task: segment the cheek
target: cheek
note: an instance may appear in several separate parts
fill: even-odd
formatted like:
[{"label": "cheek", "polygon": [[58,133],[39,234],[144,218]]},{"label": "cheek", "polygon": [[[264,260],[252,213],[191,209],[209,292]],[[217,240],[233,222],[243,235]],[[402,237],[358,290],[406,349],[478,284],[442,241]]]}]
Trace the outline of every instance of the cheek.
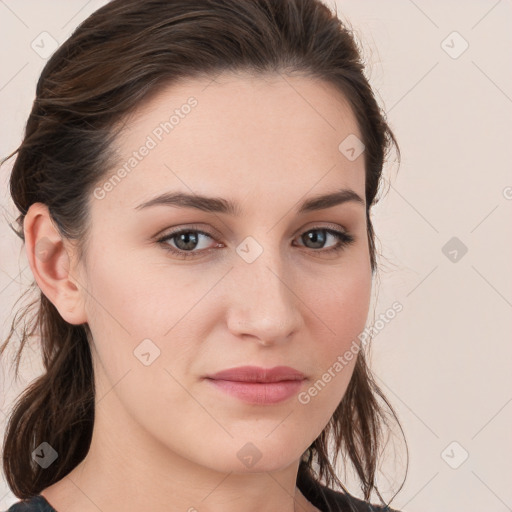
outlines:
[{"label": "cheek", "polygon": [[129,336],[134,339],[138,337],[161,337],[180,323],[182,318],[198,303],[211,285],[211,281],[206,275],[204,279],[198,278],[199,273],[184,268],[169,261],[150,262],[142,256],[122,256],[105,251],[104,256],[98,259],[87,279],[91,297],[89,301],[90,315],[94,320],[98,316],[110,324],[115,324]]},{"label": "cheek", "polygon": [[[170,427],[172,415],[167,417],[160,411],[178,411],[186,417],[198,415],[198,405],[185,389],[188,385],[181,376],[187,375],[202,337],[199,332],[203,310],[199,299],[206,294],[211,284],[211,279],[200,280],[190,272],[186,272],[178,267],[171,273],[169,267],[147,266],[142,262],[115,257],[105,252],[104,257],[98,258],[88,277],[89,297],[87,303],[87,313],[92,334],[97,368],[98,396],[112,395],[110,404],[113,409],[125,409],[142,424],[147,423],[157,437],[170,435],[174,427]],[[115,394],[108,393],[115,386]],[[123,406],[115,401],[114,394]]]},{"label": "cheek", "polygon": [[[178,266],[171,272],[168,265],[149,265],[137,258],[123,257],[105,250],[95,261],[87,276],[87,314],[97,353],[111,381],[115,381],[124,375],[128,370],[143,367],[142,354],[151,354],[143,357],[152,361],[151,368],[162,368],[174,367],[193,347],[194,339],[200,339],[194,332],[194,324],[189,321],[197,315],[196,309],[201,309],[200,299],[212,285],[209,279],[202,280]],[[173,340],[172,351],[168,343]]]},{"label": "cheek", "polygon": [[324,308],[328,321],[341,343],[344,344],[358,335],[364,329],[367,319],[371,295],[371,277],[357,273],[353,273],[341,282],[337,288],[332,288],[325,299]]},{"label": "cheek", "polygon": [[[297,403],[296,408],[299,412],[297,417],[302,418],[302,427],[308,434],[312,442],[318,436],[329,422],[333,414],[344,397],[352,377],[359,353],[360,343],[358,336],[363,331],[366,321],[368,305],[368,295],[358,288],[358,293],[348,300],[345,295],[341,297],[332,297],[332,302],[325,305],[322,311],[330,328],[337,334],[319,336],[314,351],[309,350],[309,360],[313,362],[315,373],[308,385],[297,397]],[[321,329],[324,334],[326,329]]]},{"label": "cheek", "polygon": [[349,263],[337,269],[329,269],[328,274],[317,278],[317,287],[309,286],[312,291],[309,295],[311,305],[314,312],[317,316],[317,323],[323,324],[328,333],[322,346],[330,351],[339,349],[348,343],[364,329],[367,319],[371,297],[372,283],[372,277],[369,260],[363,257],[354,264]]},{"label": "cheek", "polygon": [[313,390],[311,396],[319,396],[313,400],[318,404],[322,401],[325,406],[324,411],[332,413],[344,394],[351,378],[361,344],[359,336],[365,330],[371,297],[372,279],[371,270],[364,265],[353,265],[337,272],[332,272],[330,280],[323,280],[323,286],[317,286],[315,293],[309,295],[312,312],[309,317],[311,324],[316,326],[311,337],[315,341],[314,358],[311,359],[315,365],[311,370],[316,373],[316,379],[322,380],[316,385],[317,393]]}]

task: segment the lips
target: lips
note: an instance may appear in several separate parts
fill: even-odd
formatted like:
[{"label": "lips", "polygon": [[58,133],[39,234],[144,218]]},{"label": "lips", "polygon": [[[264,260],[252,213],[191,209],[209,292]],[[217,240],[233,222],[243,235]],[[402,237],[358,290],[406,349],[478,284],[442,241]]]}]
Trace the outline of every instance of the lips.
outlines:
[{"label": "lips", "polygon": [[305,375],[301,372],[289,366],[278,366],[271,368],[265,368],[254,366],[241,366],[224,370],[208,376],[206,378],[216,380],[233,381],[237,382],[270,383],[285,381],[300,381],[305,379]]},{"label": "lips", "polygon": [[250,404],[259,406],[277,404],[291,398],[299,392],[306,377],[296,369],[286,366],[279,366],[269,369],[252,366],[244,366],[221,371],[206,377],[206,381],[216,389]]}]

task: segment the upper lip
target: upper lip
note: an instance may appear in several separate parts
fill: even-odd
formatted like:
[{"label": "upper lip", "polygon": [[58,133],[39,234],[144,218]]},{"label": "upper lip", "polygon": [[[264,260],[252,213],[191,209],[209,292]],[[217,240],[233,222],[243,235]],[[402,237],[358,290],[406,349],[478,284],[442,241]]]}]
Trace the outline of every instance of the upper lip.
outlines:
[{"label": "upper lip", "polygon": [[253,366],[242,366],[239,367],[227,369],[205,377],[216,380],[223,380],[247,382],[274,382],[294,380],[301,380],[305,379],[304,374],[294,368],[287,366],[278,366],[271,368],[265,368]]}]

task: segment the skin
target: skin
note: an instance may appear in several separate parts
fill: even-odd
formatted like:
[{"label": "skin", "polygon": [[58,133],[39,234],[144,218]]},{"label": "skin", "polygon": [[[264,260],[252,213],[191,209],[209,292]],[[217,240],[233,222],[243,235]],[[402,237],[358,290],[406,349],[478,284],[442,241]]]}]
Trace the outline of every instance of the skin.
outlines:
[{"label": "skin", "polygon": [[[288,364],[307,375],[300,391],[308,390],[346,350],[364,328],[369,308],[372,282],[364,205],[352,202],[301,215],[295,213],[298,204],[306,198],[348,187],[365,199],[364,155],[350,162],[337,147],[351,133],[362,139],[351,109],[339,92],[327,83],[301,76],[223,74],[219,77],[189,81],[163,89],[131,115],[117,144],[121,162],[125,162],[161,121],[193,95],[199,104],[118,184],[101,200],[91,196],[91,235],[86,262],[78,260],[74,246],[56,230],[43,203],[32,204],[24,223],[28,259],[37,284],[69,324],[89,323],[96,385],[96,414],[92,443],[86,458],[64,478],[40,493],[60,512],[134,511],[284,512],[317,510],[295,486],[301,455],[324,429],[348,387],[356,357],[305,405],[295,396],[273,405],[252,405],[219,391],[201,377],[221,370],[246,364],[267,367]],[[179,191],[218,196],[238,202],[243,213],[240,217],[161,205],[136,211],[136,206],[166,191]],[[158,244],[154,236],[188,224],[211,233],[189,249],[203,255],[185,261],[165,251],[165,245],[184,249],[177,238]],[[356,241],[330,256],[322,252],[338,243],[332,235],[316,246],[300,235],[310,230],[330,227],[346,229]],[[249,265],[235,250],[248,235],[254,238],[264,251]],[[142,340],[150,338],[161,354],[147,367],[133,353]],[[262,457],[250,468],[242,463],[236,453],[250,442]],[[37,254],[41,244],[48,249],[44,258]]]}]

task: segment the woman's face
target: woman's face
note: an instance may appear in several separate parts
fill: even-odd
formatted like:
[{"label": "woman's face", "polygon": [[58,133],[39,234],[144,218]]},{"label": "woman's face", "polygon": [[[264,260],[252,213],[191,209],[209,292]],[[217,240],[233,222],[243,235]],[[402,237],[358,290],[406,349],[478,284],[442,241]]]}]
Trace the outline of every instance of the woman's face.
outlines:
[{"label": "woman's face", "polygon": [[[351,110],[339,93],[326,83],[303,77],[224,75],[215,79],[194,80],[163,89],[129,119],[118,143],[119,162],[98,185],[90,199],[92,228],[86,264],[78,269],[83,287],[84,311],[91,330],[99,416],[124,425],[117,435],[131,437],[135,432],[163,450],[218,471],[273,471],[295,462],[323,430],[346,391],[356,359],[339,362],[366,324],[372,281],[366,226],[364,153],[359,145],[362,138]],[[287,365],[305,374],[286,399],[279,395],[286,385],[245,384],[246,397],[231,394],[205,376],[224,370],[247,365],[269,368]],[[303,211],[301,207],[318,196],[335,193],[348,189],[363,199],[319,204]],[[193,195],[181,204],[168,200],[141,207],[162,194]],[[325,230],[341,231],[354,239],[351,243]],[[207,196],[217,201],[198,200],[198,196]],[[171,238],[173,231],[186,231]],[[224,205],[235,204],[234,212]]]}]

